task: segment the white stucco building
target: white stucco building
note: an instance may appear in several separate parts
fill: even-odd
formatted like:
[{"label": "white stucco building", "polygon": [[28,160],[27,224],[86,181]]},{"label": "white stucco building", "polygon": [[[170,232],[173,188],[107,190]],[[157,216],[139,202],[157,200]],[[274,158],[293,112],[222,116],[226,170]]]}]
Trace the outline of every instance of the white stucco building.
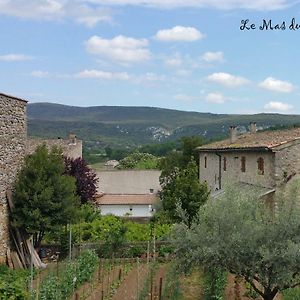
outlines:
[{"label": "white stucco building", "polygon": [[112,214],[118,216],[124,216],[132,218],[149,218],[154,214],[155,208],[155,203],[157,202],[158,198],[157,194],[160,189],[159,178],[161,172],[157,170],[112,170],[108,171],[100,171],[96,173],[99,179],[98,196],[96,202],[97,205],[100,209],[102,215]]}]

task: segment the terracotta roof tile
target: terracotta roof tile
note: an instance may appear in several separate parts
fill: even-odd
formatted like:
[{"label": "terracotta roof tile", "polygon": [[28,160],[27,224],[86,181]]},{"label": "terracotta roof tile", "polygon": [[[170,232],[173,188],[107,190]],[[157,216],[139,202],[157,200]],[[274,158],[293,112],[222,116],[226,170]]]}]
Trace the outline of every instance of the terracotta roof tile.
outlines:
[{"label": "terracotta roof tile", "polygon": [[157,195],[155,194],[102,194],[104,195],[99,195],[96,199],[96,204],[103,205],[123,205],[127,204],[138,205],[147,205],[154,204],[157,200]]},{"label": "terracotta roof tile", "polygon": [[230,142],[230,139],[227,139],[198,147],[197,150],[201,151],[210,150],[234,150],[253,149],[258,148],[262,149],[265,148],[266,150],[270,149],[270,150],[277,146],[279,146],[300,139],[300,128],[295,128],[291,129],[281,130],[267,131],[257,132],[253,134],[248,133],[237,136],[237,140],[233,143]]}]

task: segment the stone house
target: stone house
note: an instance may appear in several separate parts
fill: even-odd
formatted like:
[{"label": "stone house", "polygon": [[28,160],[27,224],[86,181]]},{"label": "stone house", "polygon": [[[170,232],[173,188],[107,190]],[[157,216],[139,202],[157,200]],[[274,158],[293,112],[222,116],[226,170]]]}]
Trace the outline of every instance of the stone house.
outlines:
[{"label": "stone house", "polygon": [[11,190],[17,174],[21,167],[25,155],[32,153],[38,145],[45,143],[49,148],[55,145],[62,148],[64,155],[68,156],[72,158],[82,157],[82,141],[77,140],[76,136],[72,133],[69,137],[69,140],[58,139],[54,140],[30,139],[27,138],[27,120],[26,109],[27,101],[16,97],[0,93],[0,264],[6,262],[6,256],[9,246],[8,208],[7,203],[6,194],[8,190]]},{"label": "stone house", "polygon": [[197,148],[199,152],[200,176],[200,182],[206,182],[210,188],[213,196],[221,193],[226,183],[234,183],[249,187],[254,186],[261,189],[261,196],[267,195],[271,197],[277,188],[297,174],[300,174],[300,128],[295,128],[287,130],[265,131],[257,132],[255,123],[250,123],[250,133],[237,135],[237,129],[234,125],[230,127],[230,138],[202,146]]}]

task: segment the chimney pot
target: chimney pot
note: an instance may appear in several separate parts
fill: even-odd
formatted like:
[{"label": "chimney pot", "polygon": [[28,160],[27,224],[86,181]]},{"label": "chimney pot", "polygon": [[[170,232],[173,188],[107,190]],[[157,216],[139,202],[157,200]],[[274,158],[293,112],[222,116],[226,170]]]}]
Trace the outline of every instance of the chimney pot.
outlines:
[{"label": "chimney pot", "polygon": [[237,127],[235,126],[231,126],[229,127],[230,135],[230,143],[234,143],[237,139]]},{"label": "chimney pot", "polygon": [[251,134],[255,134],[257,130],[256,123],[257,122],[250,122],[250,132]]},{"label": "chimney pot", "polygon": [[69,135],[69,140],[70,144],[76,144],[77,138],[75,134],[71,133]]}]

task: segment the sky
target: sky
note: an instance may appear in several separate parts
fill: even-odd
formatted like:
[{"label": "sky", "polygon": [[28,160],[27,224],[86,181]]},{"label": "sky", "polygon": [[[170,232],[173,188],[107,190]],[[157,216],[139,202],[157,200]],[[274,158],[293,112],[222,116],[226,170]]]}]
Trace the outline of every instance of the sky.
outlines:
[{"label": "sky", "polygon": [[291,0],[68,0],[0,0],[0,92],[24,98],[30,102],[50,102],[78,106],[116,105],[121,106],[148,106],[200,112],[243,114],[270,112],[290,114],[300,114],[300,75],[299,43],[300,39],[300,2]]}]

